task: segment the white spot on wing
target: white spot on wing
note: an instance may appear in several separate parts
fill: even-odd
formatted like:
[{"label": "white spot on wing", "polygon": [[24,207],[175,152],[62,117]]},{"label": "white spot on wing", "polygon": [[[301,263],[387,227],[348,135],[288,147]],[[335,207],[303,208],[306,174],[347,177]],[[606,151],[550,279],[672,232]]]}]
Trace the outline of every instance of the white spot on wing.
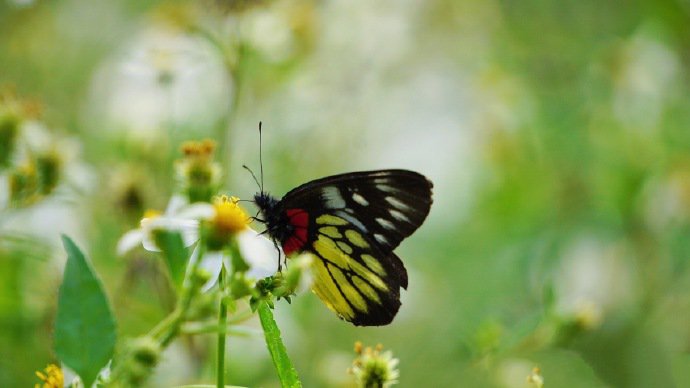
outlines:
[{"label": "white spot on wing", "polygon": [[398,199],[394,197],[390,196],[388,196],[384,198],[388,203],[397,208],[404,211],[410,209],[410,207]]},{"label": "white spot on wing", "polygon": [[376,177],[376,179],[374,179],[374,183],[388,183],[391,181],[390,178],[391,174],[385,171],[383,171],[376,174],[373,174],[369,176]]},{"label": "white spot on wing", "polygon": [[339,189],[334,186],[328,186],[322,189],[322,197],[325,202],[325,207],[332,209],[336,209],[345,208],[346,204],[340,193]]},{"label": "white spot on wing", "polygon": [[395,220],[410,222],[409,218],[406,215],[399,211],[395,210],[389,210],[389,212],[393,218],[397,219]]},{"label": "white spot on wing", "polygon": [[369,204],[369,202],[361,195],[357,193],[353,193],[352,195],[352,199],[359,204],[363,206],[368,206]]},{"label": "white spot on wing", "polygon": [[390,230],[394,230],[395,228],[394,224],[391,222],[385,219],[381,218],[376,218],[376,221],[383,227]]},{"label": "white spot on wing", "polygon": [[375,188],[376,187],[379,190],[388,193],[393,193],[397,192],[397,190],[390,186],[383,184],[376,184]]},{"label": "white spot on wing", "polygon": [[353,216],[343,211],[337,211],[333,213],[333,214],[342,218],[346,220],[357,227],[363,232],[368,232],[367,228],[356,218]]},{"label": "white spot on wing", "polygon": [[384,244],[388,244],[388,242],[384,236],[380,234],[374,234],[374,237],[379,243]]}]

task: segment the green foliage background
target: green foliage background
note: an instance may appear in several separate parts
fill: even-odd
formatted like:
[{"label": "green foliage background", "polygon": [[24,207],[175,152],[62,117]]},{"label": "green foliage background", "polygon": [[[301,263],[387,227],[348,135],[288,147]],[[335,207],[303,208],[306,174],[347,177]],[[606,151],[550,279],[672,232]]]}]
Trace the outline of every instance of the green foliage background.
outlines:
[{"label": "green foliage background", "polygon": [[[0,84],[41,103],[43,121],[79,144],[78,160],[54,195],[30,209],[0,209],[0,386],[29,386],[37,381],[33,372],[55,361],[51,331],[64,259],[59,246],[59,233],[75,234],[103,281],[117,317],[120,338],[145,333],[166,314],[174,302],[159,258],[142,250],[126,260],[115,256],[117,238],[135,226],[146,208],[162,209],[174,187],[172,171],[181,141],[209,137],[218,141],[229,194],[249,199],[256,187],[241,165],[258,166],[257,123],[263,121],[265,186],[276,195],[310,179],[351,170],[402,167],[420,171],[435,182],[435,203],[426,224],[398,249],[411,276],[400,314],[390,327],[356,328],[338,320],[313,294],[298,296],[291,305],[278,303],[275,317],[304,386],[351,386],[347,373],[354,341],[382,343],[400,359],[401,387],[440,386],[522,387],[533,366],[540,366],[548,387],[670,387],[690,384],[690,240],[690,4],[686,1],[475,1],[461,0],[395,1],[276,1],[237,12],[232,1],[68,1],[0,2]],[[152,386],[213,381],[211,337],[180,340],[169,350]],[[228,348],[228,380],[230,384],[271,387],[278,384],[262,337],[231,338]]]}]

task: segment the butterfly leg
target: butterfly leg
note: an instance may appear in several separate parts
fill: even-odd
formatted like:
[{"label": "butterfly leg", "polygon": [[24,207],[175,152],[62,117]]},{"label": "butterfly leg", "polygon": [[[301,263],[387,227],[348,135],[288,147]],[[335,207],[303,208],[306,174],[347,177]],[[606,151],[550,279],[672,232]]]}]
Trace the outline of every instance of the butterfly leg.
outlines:
[{"label": "butterfly leg", "polygon": [[281,265],[284,259],[282,252],[277,242],[278,241],[272,240],[274,244],[275,249],[278,251],[279,255],[278,264],[278,268],[277,272],[281,272],[282,270],[282,265]]}]

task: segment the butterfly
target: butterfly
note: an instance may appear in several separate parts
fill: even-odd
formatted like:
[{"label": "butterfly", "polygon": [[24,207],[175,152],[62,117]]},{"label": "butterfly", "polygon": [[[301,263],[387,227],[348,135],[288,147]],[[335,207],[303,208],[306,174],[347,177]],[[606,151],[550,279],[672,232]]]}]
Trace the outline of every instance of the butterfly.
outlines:
[{"label": "butterfly", "polygon": [[342,319],[359,326],[379,326],[389,324],[398,312],[400,305],[400,288],[408,287],[408,275],[403,263],[393,251],[401,241],[419,228],[429,213],[432,202],[432,182],[417,172],[398,169],[346,173],[314,180],[297,187],[278,199],[261,190],[253,199],[263,217],[257,221],[265,223],[267,233],[288,257],[293,254],[307,252],[315,257],[312,268],[314,279],[312,289],[321,300]]}]

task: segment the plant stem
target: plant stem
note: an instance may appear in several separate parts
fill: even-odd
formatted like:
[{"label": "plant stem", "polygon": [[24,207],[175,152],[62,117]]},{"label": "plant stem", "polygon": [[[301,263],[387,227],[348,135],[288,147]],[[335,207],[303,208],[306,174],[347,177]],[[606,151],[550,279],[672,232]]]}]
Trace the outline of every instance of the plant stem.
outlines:
[{"label": "plant stem", "polygon": [[[218,332],[217,345],[217,388],[224,388],[225,367],[224,364],[225,360],[226,338],[226,332],[224,330]],[[224,298],[225,283],[226,271],[224,266],[223,266],[219,275],[219,286],[221,290],[220,306],[219,311],[218,327],[225,328],[227,324],[227,307]]]},{"label": "plant stem", "polygon": [[259,330],[253,328],[236,326],[229,322],[226,327],[219,327],[217,322],[215,320],[211,323],[199,324],[185,324],[181,326],[180,333],[189,335],[225,333],[226,336],[255,337],[259,336],[263,333]]},{"label": "plant stem", "polygon": [[[197,244],[198,253],[198,257],[196,261],[191,264],[184,276],[181,295],[174,310],[149,332],[147,336],[157,340],[163,348],[167,347],[172,340],[178,335],[186,317],[194,296],[198,291],[200,286],[195,282],[194,277],[205,252],[203,241],[201,240]],[[123,359],[114,367],[108,383],[117,385],[117,384],[124,374],[123,366],[127,364],[126,359]],[[126,356],[131,357],[131,354]]]},{"label": "plant stem", "polygon": [[[241,312],[233,314],[233,316],[227,318],[226,327],[219,326],[217,320],[199,321],[187,322],[182,325],[180,329],[181,332],[187,334],[204,334],[213,333],[213,334],[224,331],[228,335],[233,335],[250,336],[261,332],[252,328],[235,326],[246,321],[255,315],[249,310],[245,310]],[[228,309],[227,304],[226,305],[226,309]]]},{"label": "plant stem", "polygon": [[179,332],[179,330],[186,316],[194,296],[198,290],[198,285],[194,284],[192,277],[196,274],[199,264],[203,259],[205,253],[203,241],[199,241],[197,246],[198,252],[198,256],[196,261],[192,263],[185,275],[182,291],[178,304],[173,312],[149,333],[155,338],[158,338],[162,347],[166,347]]},{"label": "plant stem", "polygon": [[293,366],[281,338],[279,329],[275,322],[271,309],[265,301],[260,301],[258,309],[259,317],[264,333],[267,346],[277,372],[282,387],[293,388],[301,388],[302,386],[296,371]]}]

